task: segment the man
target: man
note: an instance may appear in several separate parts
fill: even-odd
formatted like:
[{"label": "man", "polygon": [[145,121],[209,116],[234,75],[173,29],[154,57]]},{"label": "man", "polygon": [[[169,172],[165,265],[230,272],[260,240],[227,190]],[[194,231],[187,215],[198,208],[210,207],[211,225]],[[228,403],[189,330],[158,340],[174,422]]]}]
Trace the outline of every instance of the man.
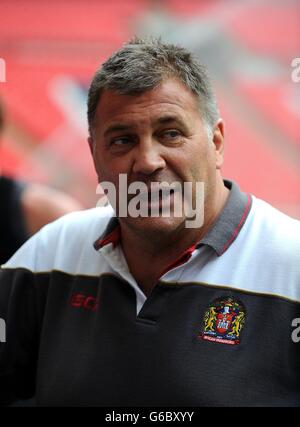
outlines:
[{"label": "man", "polygon": [[[88,102],[89,143],[100,184],[107,189],[110,182],[116,190],[116,201],[111,190],[108,196],[117,214],[108,206],[70,215],[46,227],[29,241],[2,269],[0,279],[0,315],[6,322],[6,342],[2,344],[0,361],[1,373],[0,389],[3,402],[11,401],[15,395],[30,396],[36,389],[37,405],[155,406],[300,406],[300,347],[292,339],[292,321],[300,316],[299,222],[286,216],[259,199],[241,192],[236,184],[223,180],[220,172],[223,160],[224,128],[205,69],[185,49],[157,41],[135,39],[110,57],[96,73],[90,87]],[[166,195],[157,188],[162,182],[165,187],[176,182],[178,186]],[[191,224],[201,209],[204,214],[202,223]],[[141,189],[139,195],[130,190],[131,185]],[[190,193],[181,190],[190,182]],[[205,183],[200,197],[198,183]],[[181,215],[174,214],[181,201]],[[170,215],[163,215],[167,204],[170,209]],[[143,216],[134,214],[143,208]],[[134,197],[139,198],[133,209]],[[128,214],[124,214],[124,199]]]},{"label": "man", "polygon": [[[43,226],[65,214],[81,209],[80,204],[69,196],[51,188],[38,184],[21,182],[4,175],[0,175],[0,265],[7,261],[28,238],[34,234]],[[3,108],[0,102],[0,134],[4,127],[4,115]]]}]

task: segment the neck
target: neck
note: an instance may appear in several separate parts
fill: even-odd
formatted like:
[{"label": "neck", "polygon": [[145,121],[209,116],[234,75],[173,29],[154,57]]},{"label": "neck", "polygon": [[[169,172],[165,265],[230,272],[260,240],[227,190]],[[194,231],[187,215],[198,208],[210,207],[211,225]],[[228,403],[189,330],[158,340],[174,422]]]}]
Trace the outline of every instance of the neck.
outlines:
[{"label": "neck", "polygon": [[186,228],[183,222],[180,226],[173,230],[164,232],[160,229],[154,230],[148,230],[144,227],[132,229],[125,223],[120,222],[121,226],[122,244],[123,251],[131,273],[146,294],[149,293],[167,266],[171,264],[176,259],[187,249],[200,241],[206,234],[221,212],[227,200],[230,191],[224,186],[222,181],[222,186],[215,193],[214,200],[206,202],[204,215],[205,219],[204,224],[199,228]]}]

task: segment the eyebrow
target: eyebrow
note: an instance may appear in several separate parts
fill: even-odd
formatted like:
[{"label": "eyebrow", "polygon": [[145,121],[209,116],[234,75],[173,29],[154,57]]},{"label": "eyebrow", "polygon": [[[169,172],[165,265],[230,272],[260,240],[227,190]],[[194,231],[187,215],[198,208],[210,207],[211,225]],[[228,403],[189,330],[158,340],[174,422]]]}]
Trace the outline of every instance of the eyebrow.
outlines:
[{"label": "eyebrow", "polygon": [[163,124],[173,122],[177,122],[182,123],[182,122],[179,117],[171,115],[167,115],[167,116],[160,117],[157,121],[159,123]]},{"label": "eyebrow", "polygon": [[[106,129],[104,133],[104,137],[105,137],[112,133],[117,132],[129,131],[133,129],[135,125],[117,124],[113,124]],[[172,123],[176,122],[183,127],[185,127],[185,125],[183,121],[177,116],[170,115],[166,115],[166,116],[161,117],[153,121],[153,123],[164,124]]]},{"label": "eyebrow", "polygon": [[156,123],[163,124],[167,124],[176,123],[184,129],[186,129],[187,126],[182,119],[178,116],[171,115],[167,115],[161,117],[156,120]]},{"label": "eyebrow", "polygon": [[116,124],[109,126],[104,133],[104,137],[105,137],[110,134],[116,132],[123,131],[127,131],[132,129],[133,127],[132,125]]}]

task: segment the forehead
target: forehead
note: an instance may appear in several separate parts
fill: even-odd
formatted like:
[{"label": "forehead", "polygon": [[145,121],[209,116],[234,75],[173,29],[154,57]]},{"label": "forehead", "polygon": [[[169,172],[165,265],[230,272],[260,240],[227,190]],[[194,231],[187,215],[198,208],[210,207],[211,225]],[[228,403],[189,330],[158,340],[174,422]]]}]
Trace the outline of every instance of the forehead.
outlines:
[{"label": "forehead", "polygon": [[109,126],[115,122],[142,122],[149,119],[154,120],[162,115],[167,113],[186,121],[194,120],[196,115],[199,117],[199,108],[197,96],[190,91],[186,86],[177,80],[171,79],[163,82],[157,87],[141,94],[133,95],[124,95],[108,90],[104,90],[100,97],[96,112],[95,120],[96,128],[103,128]]}]

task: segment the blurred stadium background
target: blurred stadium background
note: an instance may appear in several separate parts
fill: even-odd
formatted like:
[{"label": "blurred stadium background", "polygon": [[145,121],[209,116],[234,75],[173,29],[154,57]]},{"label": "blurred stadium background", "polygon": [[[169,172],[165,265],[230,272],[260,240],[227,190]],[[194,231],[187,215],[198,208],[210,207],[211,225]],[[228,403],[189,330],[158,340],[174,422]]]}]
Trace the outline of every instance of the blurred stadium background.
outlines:
[{"label": "blurred stadium background", "polygon": [[0,83],[0,96],[6,107],[7,124],[0,149],[0,167],[6,174],[47,184],[63,190],[77,198],[87,207],[95,206],[97,200],[95,175],[86,141],[87,129],[85,105],[88,85],[95,70],[107,56],[133,35],[161,35],[164,40],[179,43],[191,49],[209,68],[213,77],[221,111],[226,124],[226,151],[224,176],[237,181],[243,189],[265,199],[290,215],[300,218],[300,125],[300,83],[292,82],[292,59],[300,56],[300,0],[294,0],[125,0],[21,0],[0,0],[0,57],[6,62],[6,82]]}]

